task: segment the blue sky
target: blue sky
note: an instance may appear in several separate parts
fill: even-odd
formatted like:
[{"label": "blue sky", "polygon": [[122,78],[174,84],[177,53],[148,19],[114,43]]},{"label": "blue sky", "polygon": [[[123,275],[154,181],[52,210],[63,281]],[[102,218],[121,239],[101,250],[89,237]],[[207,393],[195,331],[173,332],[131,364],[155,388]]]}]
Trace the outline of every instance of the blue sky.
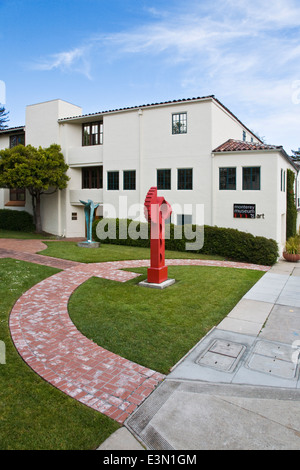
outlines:
[{"label": "blue sky", "polygon": [[84,114],[123,107],[213,94],[251,129],[270,144],[283,145],[287,152],[300,147],[300,0],[218,0],[212,1],[194,0],[0,0],[1,39],[0,64],[0,101],[4,101],[3,82],[5,86],[5,106],[10,112],[10,127],[25,124],[25,105],[60,98],[80,106]]}]

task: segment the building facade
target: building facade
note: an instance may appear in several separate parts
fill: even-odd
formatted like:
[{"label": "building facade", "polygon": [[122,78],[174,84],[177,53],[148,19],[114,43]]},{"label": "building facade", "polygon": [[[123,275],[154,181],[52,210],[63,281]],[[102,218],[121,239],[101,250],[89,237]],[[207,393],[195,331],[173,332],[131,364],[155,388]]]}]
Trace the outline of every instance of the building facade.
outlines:
[{"label": "building facade", "polygon": [[[90,199],[99,204],[96,215],[144,220],[143,206],[146,194],[151,186],[158,186],[158,195],[163,195],[173,208],[172,222],[179,225],[194,223],[234,228],[257,235],[275,239],[281,250],[285,242],[286,206],[286,179],[287,169],[294,171],[296,176],[296,190],[298,190],[297,168],[282,147],[266,145],[214,96],[168,102],[158,103],[83,115],[81,108],[61,100],[56,100],[27,106],[25,126],[0,131],[0,148],[10,147],[22,143],[45,147],[55,143],[60,145],[69,168],[68,172],[70,179],[67,189],[51,195],[44,195],[42,202],[42,223],[44,232],[67,237],[85,237],[84,208],[80,201]],[[0,193],[0,206],[32,212],[30,199],[25,191],[2,189]],[[295,198],[299,207],[299,192]]]}]

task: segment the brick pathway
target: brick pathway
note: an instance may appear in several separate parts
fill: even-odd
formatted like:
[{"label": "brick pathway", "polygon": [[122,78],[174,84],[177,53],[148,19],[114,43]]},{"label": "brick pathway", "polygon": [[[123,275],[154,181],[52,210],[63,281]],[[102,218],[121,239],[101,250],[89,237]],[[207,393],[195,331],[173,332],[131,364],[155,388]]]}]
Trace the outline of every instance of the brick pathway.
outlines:
[{"label": "brick pathway", "polygon": [[[59,268],[63,271],[46,279],[33,287],[20,297],[12,309],[9,324],[13,341],[17,350],[26,363],[37,373],[54,386],[75,399],[121,423],[133,412],[164,378],[162,374],[139,365],[108,351],[92,342],[80,333],[69,318],[67,307],[69,298],[76,288],[92,276],[123,282],[132,279],[140,275],[132,272],[122,271],[123,268],[131,268],[149,265],[149,260],[139,260],[83,264],[10,249],[0,248],[0,258],[8,257]],[[166,264],[173,265],[221,266],[267,271],[270,267],[220,261],[178,259],[180,260],[166,260]],[[18,244],[19,250],[22,244]]]}]

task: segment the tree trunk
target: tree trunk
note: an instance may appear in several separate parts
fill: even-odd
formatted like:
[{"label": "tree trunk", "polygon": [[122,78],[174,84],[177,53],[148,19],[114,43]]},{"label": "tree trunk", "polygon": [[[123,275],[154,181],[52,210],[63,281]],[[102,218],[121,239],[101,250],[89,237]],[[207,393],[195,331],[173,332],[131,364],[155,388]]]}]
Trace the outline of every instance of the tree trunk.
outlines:
[{"label": "tree trunk", "polygon": [[38,233],[42,233],[41,212],[41,207],[40,201],[41,203],[41,197],[40,193],[37,193],[35,197],[35,216],[36,232]]}]

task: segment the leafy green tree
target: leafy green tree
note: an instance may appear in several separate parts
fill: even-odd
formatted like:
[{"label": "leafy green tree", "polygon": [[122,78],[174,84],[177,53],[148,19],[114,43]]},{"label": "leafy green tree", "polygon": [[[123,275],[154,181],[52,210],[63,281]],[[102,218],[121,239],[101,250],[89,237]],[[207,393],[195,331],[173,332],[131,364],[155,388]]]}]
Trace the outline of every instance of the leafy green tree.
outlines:
[{"label": "leafy green tree", "polygon": [[6,123],[9,120],[8,115],[9,113],[5,111],[5,109],[0,103],[0,130],[2,130],[8,127]]},{"label": "leafy green tree", "polygon": [[33,214],[37,232],[42,233],[41,212],[41,199],[42,195],[52,194],[58,190],[66,189],[69,178],[66,173],[68,166],[65,162],[60,146],[56,144],[52,144],[47,148],[36,148],[30,145],[25,146],[19,145],[10,149],[0,150],[0,187],[13,188],[24,188],[28,190],[32,198]]}]

